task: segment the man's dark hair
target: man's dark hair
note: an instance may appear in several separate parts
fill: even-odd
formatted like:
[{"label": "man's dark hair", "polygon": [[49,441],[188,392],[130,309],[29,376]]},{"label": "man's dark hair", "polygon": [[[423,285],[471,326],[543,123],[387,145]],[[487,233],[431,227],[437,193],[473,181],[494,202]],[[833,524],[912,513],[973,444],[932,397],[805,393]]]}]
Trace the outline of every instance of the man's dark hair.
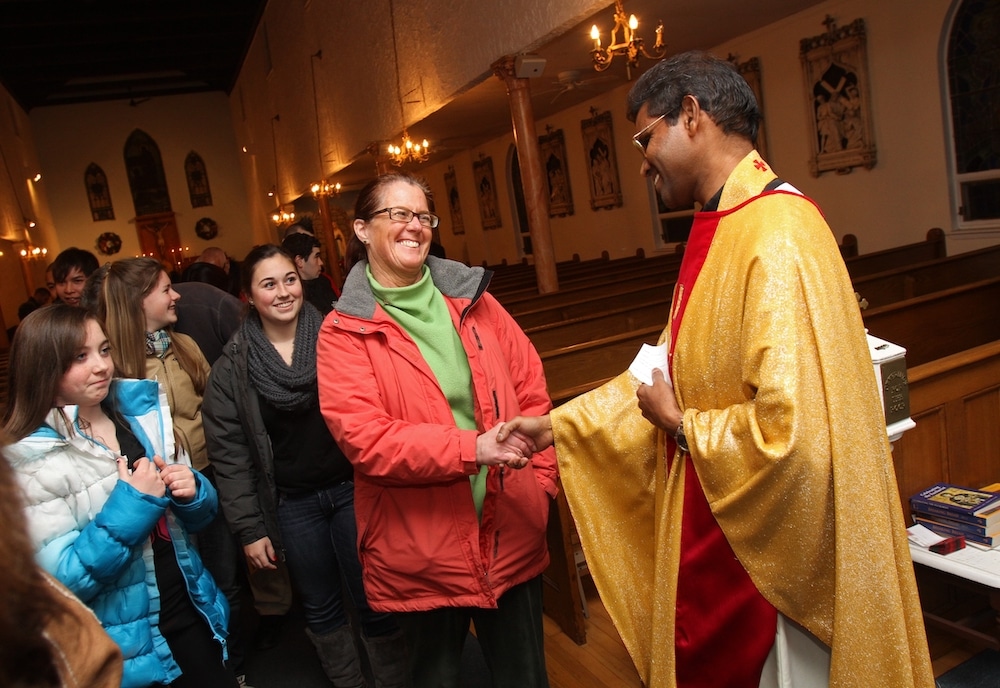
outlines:
[{"label": "man's dark hair", "polygon": [[666,113],[666,119],[671,126],[677,122],[684,97],[690,95],[697,99],[700,107],[724,133],[743,136],[752,142],[756,141],[761,115],[755,96],[745,80],[730,62],[703,51],[691,51],[678,54],[657,63],[639,78],[627,96],[627,118],[634,123],[643,104],[648,105],[648,115],[654,118]]},{"label": "man's dark hair", "polygon": [[229,291],[230,287],[230,276],[221,268],[214,264],[205,262],[194,262],[187,267],[182,274],[181,281],[186,282],[200,282],[210,284],[224,291]]},{"label": "man's dark hair", "polygon": [[86,277],[96,271],[99,265],[97,257],[89,251],[74,247],[70,247],[61,252],[52,263],[51,267],[53,279],[57,283],[64,282],[71,271],[75,268],[79,269]]},{"label": "man's dark hair", "polygon": [[320,242],[315,236],[310,234],[298,233],[287,235],[280,245],[285,252],[293,257],[299,257],[307,261],[314,248],[322,246]]}]

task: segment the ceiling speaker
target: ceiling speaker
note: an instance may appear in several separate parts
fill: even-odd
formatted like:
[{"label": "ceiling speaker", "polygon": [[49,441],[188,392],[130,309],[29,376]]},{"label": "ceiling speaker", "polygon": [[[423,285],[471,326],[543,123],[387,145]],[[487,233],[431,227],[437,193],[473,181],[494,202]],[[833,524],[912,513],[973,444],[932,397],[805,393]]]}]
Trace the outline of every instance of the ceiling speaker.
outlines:
[{"label": "ceiling speaker", "polygon": [[546,64],[546,59],[535,55],[519,55],[515,57],[515,76],[518,78],[534,78],[542,75]]}]

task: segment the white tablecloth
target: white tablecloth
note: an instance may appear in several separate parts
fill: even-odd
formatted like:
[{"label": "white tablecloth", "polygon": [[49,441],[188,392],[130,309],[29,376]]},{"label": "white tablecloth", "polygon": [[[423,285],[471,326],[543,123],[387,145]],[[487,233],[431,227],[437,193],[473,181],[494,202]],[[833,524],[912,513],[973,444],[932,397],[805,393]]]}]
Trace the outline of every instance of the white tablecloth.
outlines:
[{"label": "white tablecloth", "polygon": [[912,558],[914,562],[963,578],[982,584],[995,589],[1000,589],[1000,549],[983,550],[967,544],[965,548],[946,555],[937,554],[910,541],[909,545]]}]

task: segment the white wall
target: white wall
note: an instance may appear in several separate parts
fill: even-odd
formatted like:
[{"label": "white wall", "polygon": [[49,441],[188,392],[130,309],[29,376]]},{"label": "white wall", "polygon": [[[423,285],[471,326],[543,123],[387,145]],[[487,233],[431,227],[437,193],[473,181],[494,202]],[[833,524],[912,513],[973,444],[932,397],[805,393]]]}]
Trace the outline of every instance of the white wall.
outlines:
[{"label": "white wall", "polygon": [[[105,232],[116,232],[122,239],[122,251],[109,259],[139,255],[140,246],[134,222],[135,214],[124,161],[124,147],[133,130],[140,129],[152,137],[160,149],[167,184],[182,246],[190,248],[188,255],[196,255],[210,245],[218,246],[240,259],[255,242],[250,227],[246,193],[231,123],[228,98],[220,92],[154,98],[133,107],[126,101],[118,101],[35,108],[30,114],[31,125],[37,136],[37,148],[44,175],[43,181],[49,191],[49,207],[58,238],[58,250],[74,245],[94,252],[102,261],[107,259],[96,250],[96,237]],[[84,187],[84,172],[91,163],[99,164],[107,176],[116,219],[94,223]],[[213,206],[192,208],[184,170],[184,160],[191,151],[198,152],[206,165]],[[217,221],[220,234],[210,242],[196,237],[195,225],[204,216]]]}]

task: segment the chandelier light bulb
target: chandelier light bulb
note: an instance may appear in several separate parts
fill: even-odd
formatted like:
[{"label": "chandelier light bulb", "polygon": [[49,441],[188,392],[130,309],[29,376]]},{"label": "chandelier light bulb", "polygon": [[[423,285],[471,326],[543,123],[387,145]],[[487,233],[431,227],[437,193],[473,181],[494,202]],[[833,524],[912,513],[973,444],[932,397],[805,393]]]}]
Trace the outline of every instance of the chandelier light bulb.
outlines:
[{"label": "chandelier light bulb", "polygon": [[638,28],[638,21],[635,14],[630,15],[628,24],[630,29],[634,31]]}]

